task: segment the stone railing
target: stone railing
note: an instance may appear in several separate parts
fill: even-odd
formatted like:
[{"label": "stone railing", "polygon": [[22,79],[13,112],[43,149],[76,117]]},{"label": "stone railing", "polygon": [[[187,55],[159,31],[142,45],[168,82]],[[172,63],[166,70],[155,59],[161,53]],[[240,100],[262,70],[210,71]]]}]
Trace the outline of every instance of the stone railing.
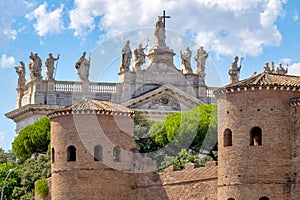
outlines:
[{"label": "stone railing", "polygon": [[92,93],[108,93],[106,94],[116,93],[116,83],[99,83],[91,82],[87,83],[79,82],[58,81],[55,81],[54,87],[54,91],[59,92],[80,92],[84,91],[84,88],[88,88],[88,91]]},{"label": "stone railing", "polygon": [[116,90],[116,83],[90,83],[89,86],[89,91],[92,93],[114,93],[118,92]]},{"label": "stone railing", "polygon": [[214,91],[220,88],[218,87],[208,87],[207,91],[206,92],[206,96],[209,98],[215,98]]},{"label": "stone railing", "polygon": [[76,82],[60,81],[55,81],[54,90],[58,92],[81,92],[82,90],[82,84],[80,82]]}]

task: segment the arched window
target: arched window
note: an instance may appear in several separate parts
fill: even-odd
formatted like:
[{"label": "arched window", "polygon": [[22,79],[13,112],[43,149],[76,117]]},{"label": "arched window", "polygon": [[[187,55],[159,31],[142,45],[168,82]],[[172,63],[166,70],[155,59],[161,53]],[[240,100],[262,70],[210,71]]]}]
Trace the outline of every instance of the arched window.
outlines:
[{"label": "arched window", "polygon": [[121,162],[121,151],[120,147],[114,147],[113,152],[113,160],[117,162]]},{"label": "arched window", "polygon": [[269,198],[267,197],[262,197],[258,200],[269,200]]},{"label": "arched window", "polygon": [[73,146],[69,146],[67,149],[67,161],[69,162],[76,161],[76,148]]},{"label": "arched window", "polygon": [[97,144],[94,148],[94,161],[101,161],[103,160],[102,156],[103,158],[103,151],[102,146],[98,145]]},{"label": "arched window", "polygon": [[51,150],[51,158],[53,164],[55,161],[55,149],[53,147]]},{"label": "arched window", "polygon": [[231,146],[232,146],[232,131],[229,129],[225,129],[224,134],[224,147]]},{"label": "arched window", "polygon": [[258,145],[262,145],[262,129],[259,127],[255,127],[251,129],[250,136],[250,144],[251,146],[255,145],[253,146]]},{"label": "arched window", "polygon": [[226,200],[236,200],[233,198],[229,198]]}]

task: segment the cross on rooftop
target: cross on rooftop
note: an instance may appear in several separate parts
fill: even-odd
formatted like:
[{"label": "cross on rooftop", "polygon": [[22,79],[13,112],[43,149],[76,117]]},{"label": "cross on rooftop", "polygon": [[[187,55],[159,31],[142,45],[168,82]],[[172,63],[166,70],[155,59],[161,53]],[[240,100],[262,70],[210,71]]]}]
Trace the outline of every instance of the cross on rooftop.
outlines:
[{"label": "cross on rooftop", "polygon": [[165,10],[163,10],[163,17],[162,15],[163,21],[163,25],[165,29],[165,19],[167,18],[171,18],[171,16],[166,16]]}]

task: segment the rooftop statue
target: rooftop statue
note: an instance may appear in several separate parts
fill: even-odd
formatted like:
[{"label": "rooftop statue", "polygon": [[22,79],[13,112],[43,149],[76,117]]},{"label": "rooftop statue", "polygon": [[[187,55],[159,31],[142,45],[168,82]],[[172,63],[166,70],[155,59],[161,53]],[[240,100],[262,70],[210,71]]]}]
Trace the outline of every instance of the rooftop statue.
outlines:
[{"label": "rooftop statue", "polygon": [[277,73],[283,75],[287,74],[288,73],[288,69],[281,66],[283,65],[280,63],[276,70]]},{"label": "rooftop statue", "polygon": [[[230,65],[230,69],[229,69],[228,73],[230,77],[230,81],[231,85],[233,83],[235,83],[239,81],[239,75],[241,67],[241,62],[239,67],[238,65],[238,62],[239,58],[237,55],[234,59],[234,62]],[[242,58],[241,61],[242,63]]]},{"label": "rooftop statue", "polygon": [[20,60],[20,66],[16,67],[15,66],[16,72],[18,75],[18,88],[20,88],[25,85],[26,81],[25,75],[26,75],[25,65],[22,60],[21,62]]},{"label": "rooftop statue", "polygon": [[89,80],[89,75],[90,61],[85,58],[86,54],[86,52],[83,52],[82,56],[81,56],[77,62],[76,61],[75,68],[77,69],[77,73],[80,79],[80,81],[84,82],[89,81],[88,78]]},{"label": "rooftop statue", "polygon": [[30,75],[30,79],[31,81],[35,80],[39,80],[42,79],[41,73],[42,69],[41,66],[42,68],[42,61],[40,57],[39,57],[37,53],[35,53],[31,52],[29,57],[31,60],[31,62],[29,64]]},{"label": "rooftop statue", "polygon": [[46,80],[54,80],[54,75],[53,77],[55,68],[54,65],[54,61],[57,61],[58,60],[60,55],[58,54],[57,58],[54,58],[52,54],[53,53],[49,53],[48,57],[45,62],[45,65],[47,69],[46,70]]},{"label": "rooftop statue", "polygon": [[193,72],[191,66],[191,57],[192,53],[190,49],[189,48],[188,46],[184,52],[180,51],[180,53],[182,61],[181,67],[183,74],[192,74]]},{"label": "rooftop statue", "polygon": [[165,39],[166,39],[165,32],[165,27],[163,21],[162,22],[163,16],[159,16],[157,21],[154,26],[154,46],[158,47],[162,46],[164,47],[166,46]]},{"label": "rooftop statue", "polygon": [[194,58],[197,63],[197,67],[195,71],[195,75],[196,74],[204,73],[205,71],[206,60],[208,57],[208,52],[204,50],[203,46],[202,46],[197,50],[197,54]]},{"label": "rooftop statue", "polygon": [[120,72],[127,71],[129,71],[129,67],[131,62],[132,54],[130,46],[129,47],[130,42],[128,39],[127,41],[121,52],[122,54],[120,66]]},{"label": "rooftop statue", "polygon": [[134,59],[135,63],[134,61],[134,69],[136,70],[140,70],[142,65],[145,63],[145,59],[146,53],[145,55],[144,51],[147,47],[148,46],[147,44],[144,48],[141,43],[140,45],[139,43],[138,49],[137,47],[134,51],[134,57],[135,55]]}]

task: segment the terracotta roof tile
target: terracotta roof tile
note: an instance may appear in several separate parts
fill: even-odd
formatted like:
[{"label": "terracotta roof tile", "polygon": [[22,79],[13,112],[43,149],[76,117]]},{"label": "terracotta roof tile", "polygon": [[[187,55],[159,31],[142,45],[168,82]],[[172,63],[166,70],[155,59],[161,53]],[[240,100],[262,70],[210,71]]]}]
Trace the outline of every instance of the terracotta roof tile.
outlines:
[{"label": "terracotta roof tile", "polygon": [[225,89],[229,88],[238,87],[246,87],[265,86],[277,86],[296,87],[300,87],[300,76],[296,76],[284,75],[269,73],[262,73],[240,81],[239,82],[227,85],[224,87]]},{"label": "terracotta roof tile", "polygon": [[131,110],[121,105],[107,101],[103,101],[94,99],[86,98],[84,98],[78,102],[76,102],[61,109],[57,110],[58,111],[101,111],[118,112],[129,113],[133,113]]}]

